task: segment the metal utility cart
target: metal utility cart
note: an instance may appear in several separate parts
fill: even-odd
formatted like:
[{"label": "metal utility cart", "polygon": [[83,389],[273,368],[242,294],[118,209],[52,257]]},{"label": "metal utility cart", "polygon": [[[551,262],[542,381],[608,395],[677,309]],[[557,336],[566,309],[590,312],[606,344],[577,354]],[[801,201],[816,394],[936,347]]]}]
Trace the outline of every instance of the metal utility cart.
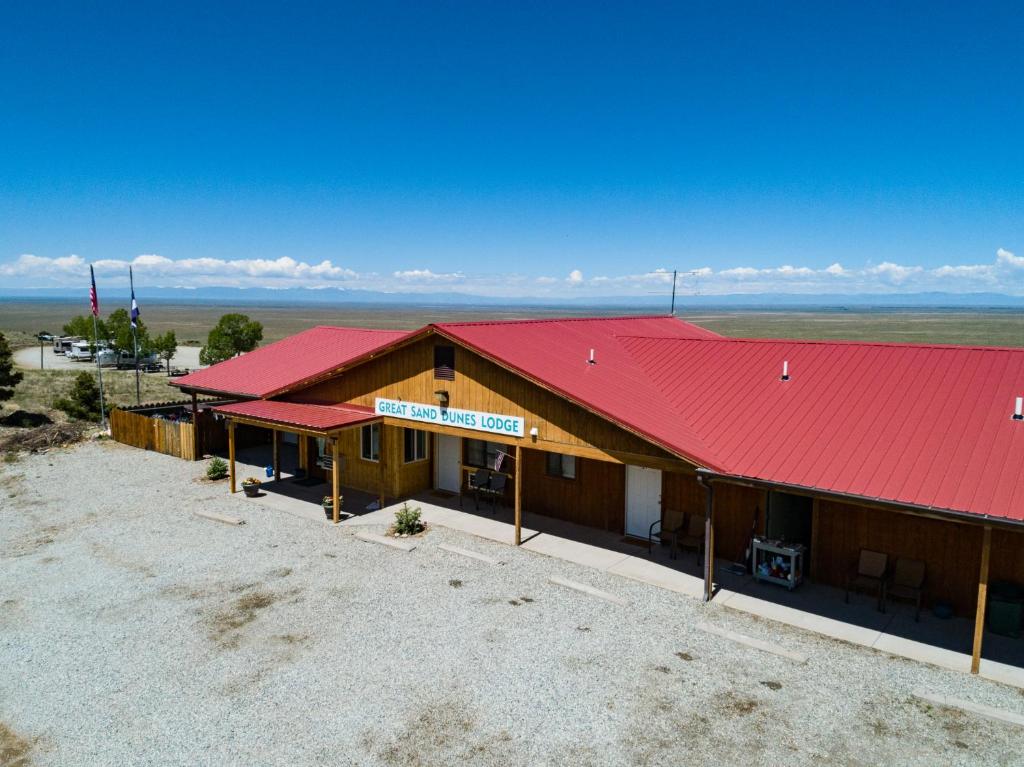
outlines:
[{"label": "metal utility cart", "polygon": [[806,547],[801,544],[785,543],[756,536],[753,541],[753,553],[752,571],[755,581],[772,583],[784,586],[791,590],[802,584],[805,561]]}]

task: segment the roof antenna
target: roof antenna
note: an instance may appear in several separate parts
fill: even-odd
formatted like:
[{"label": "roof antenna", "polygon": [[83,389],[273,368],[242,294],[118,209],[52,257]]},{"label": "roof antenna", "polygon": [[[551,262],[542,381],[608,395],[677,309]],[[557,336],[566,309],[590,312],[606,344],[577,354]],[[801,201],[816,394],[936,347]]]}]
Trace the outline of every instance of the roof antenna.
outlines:
[{"label": "roof antenna", "polygon": [[788,365],[788,361],[783,361],[783,369],[781,379],[782,381],[786,381],[790,380]]},{"label": "roof antenna", "polygon": [[591,347],[589,355],[588,364],[592,365],[596,365],[595,354],[595,350]]},{"label": "roof antenna", "polygon": [[676,292],[677,270],[673,270],[673,275],[672,294],[671,303],[670,316],[675,316],[675,304]]},{"label": "roof antenna", "polygon": [[1024,397],[1016,397],[1014,414],[1011,419],[1020,421],[1024,419]]}]

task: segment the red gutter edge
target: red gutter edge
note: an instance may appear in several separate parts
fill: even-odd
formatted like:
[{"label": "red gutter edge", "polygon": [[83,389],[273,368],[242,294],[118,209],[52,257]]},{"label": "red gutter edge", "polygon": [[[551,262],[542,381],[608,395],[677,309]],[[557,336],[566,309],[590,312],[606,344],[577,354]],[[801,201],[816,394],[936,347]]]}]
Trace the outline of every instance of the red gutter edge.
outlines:
[{"label": "red gutter edge", "polygon": [[700,460],[664,443],[659,439],[638,428],[627,424],[601,409],[586,403],[569,394],[559,387],[545,382],[531,375],[517,366],[485,351],[474,344],[452,335],[432,324],[431,326],[438,335],[469,348],[484,357],[501,366],[506,367],[514,371],[525,379],[541,387],[554,392],[571,402],[603,418],[611,423],[639,436],[647,441],[692,464],[699,470],[703,466],[709,466],[717,471],[721,469],[704,460]]},{"label": "red gutter edge", "polygon": [[696,473],[707,481],[721,480],[745,486],[813,494],[828,499],[833,499],[843,502],[880,505],[897,510],[905,510],[921,514],[946,518],[952,521],[968,523],[976,525],[990,525],[1013,530],[1018,533],[1024,526],[1024,521],[1011,519],[1007,517],[994,517],[989,515],[897,501],[889,499],[866,496],[788,483],[784,483],[715,471],[698,467]]}]

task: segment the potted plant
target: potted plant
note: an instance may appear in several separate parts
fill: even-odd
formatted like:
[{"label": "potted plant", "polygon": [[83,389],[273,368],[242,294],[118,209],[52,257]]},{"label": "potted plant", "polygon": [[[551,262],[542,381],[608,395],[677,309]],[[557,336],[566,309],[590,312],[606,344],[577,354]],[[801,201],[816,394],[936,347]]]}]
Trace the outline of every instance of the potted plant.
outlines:
[{"label": "potted plant", "polygon": [[242,489],[247,497],[256,497],[258,494],[261,482],[258,478],[252,477],[247,477],[242,483]]},{"label": "potted plant", "polygon": [[[327,519],[333,520],[334,514],[333,496],[324,496],[322,500],[322,505]],[[342,505],[343,499],[339,494],[339,514]]]}]

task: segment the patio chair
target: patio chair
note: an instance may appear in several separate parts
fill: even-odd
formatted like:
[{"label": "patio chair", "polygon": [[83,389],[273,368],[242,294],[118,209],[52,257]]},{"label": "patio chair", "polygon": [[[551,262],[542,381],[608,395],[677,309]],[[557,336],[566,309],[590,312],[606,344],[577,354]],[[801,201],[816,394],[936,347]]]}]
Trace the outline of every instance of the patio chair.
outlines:
[{"label": "patio chair", "polygon": [[926,564],[922,561],[902,558],[898,558],[891,576],[883,586],[882,610],[884,613],[887,600],[891,598],[907,600],[915,603],[915,622],[919,622],[919,618],[923,594],[923,589],[926,573]]},{"label": "patio chair", "polygon": [[675,543],[677,549],[695,550],[697,556],[697,563],[699,567],[703,562],[705,537],[705,519],[703,515],[693,513],[686,515],[686,525],[681,535],[677,536]]},{"label": "patio chair", "polygon": [[676,555],[676,538],[683,533],[686,516],[683,512],[670,509],[664,509],[661,518],[650,525],[648,539],[648,552],[650,557],[653,552],[653,543],[655,539],[663,544],[670,543],[670,557],[674,559]]},{"label": "patio chair", "polygon": [[850,590],[855,590],[867,592],[875,592],[877,597],[877,610],[882,611],[883,588],[888,564],[888,556],[884,553],[862,549],[859,556],[857,567],[850,575],[847,580],[845,595],[845,602],[849,603]]},{"label": "patio chair", "polygon": [[475,507],[478,512],[479,509],[479,495],[481,491],[486,491],[491,482],[491,475],[489,471],[485,469],[478,469],[469,477],[469,488],[472,492],[474,497]]},{"label": "patio chair", "polygon": [[490,498],[492,509],[492,515],[496,513],[496,505],[498,501],[504,499],[505,490],[507,478],[504,474],[494,473],[490,475],[489,483],[485,486],[479,488],[479,492],[483,493]]}]

